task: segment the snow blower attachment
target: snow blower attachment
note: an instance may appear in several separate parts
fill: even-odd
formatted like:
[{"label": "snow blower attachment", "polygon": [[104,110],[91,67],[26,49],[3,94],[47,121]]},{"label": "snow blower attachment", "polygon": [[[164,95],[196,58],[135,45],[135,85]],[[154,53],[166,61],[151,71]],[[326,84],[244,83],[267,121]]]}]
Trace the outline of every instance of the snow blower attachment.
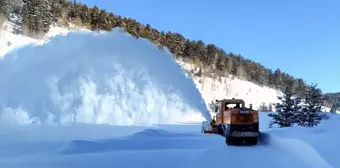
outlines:
[{"label": "snow blower attachment", "polygon": [[202,133],[217,134],[225,137],[226,144],[230,145],[235,144],[241,144],[256,145],[260,136],[259,125],[259,116],[258,112],[250,108],[245,108],[245,102],[241,99],[236,99],[231,99],[216,100],[215,108],[215,112],[216,116],[209,122],[204,120],[202,127]]}]

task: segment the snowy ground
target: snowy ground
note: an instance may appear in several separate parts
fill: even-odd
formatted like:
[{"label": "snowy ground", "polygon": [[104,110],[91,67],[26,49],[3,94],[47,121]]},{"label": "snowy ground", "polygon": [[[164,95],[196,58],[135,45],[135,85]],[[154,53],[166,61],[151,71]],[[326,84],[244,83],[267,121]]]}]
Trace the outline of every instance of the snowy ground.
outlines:
[{"label": "snowy ground", "polygon": [[69,126],[40,126],[36,125],[26,126],[2,127],[0,134],[1,138],[0,165],[3,168],[73,168],[77,167],[90,168],[99,167],[103,168],[122,167],[159,167],[170,168],[174,167],[183,168],[193,167],[198,168],[229,166],[237,167],[282,168],[335,168],[340,167],[340,162],[336,154],[340,149],[338,143],[340,139],[340,130],[331,128],[336,127],[340,120],[340,116],[334,116],[316,128],[267,129],[268,120],[267,113],[262,113],[261,118],[261,130],[271,135],[270,144],[252,147],[226,146],[222,137],[215,135],[206,135],[200,134],[200,124],[194,124],[142,126],[83,125]]}]

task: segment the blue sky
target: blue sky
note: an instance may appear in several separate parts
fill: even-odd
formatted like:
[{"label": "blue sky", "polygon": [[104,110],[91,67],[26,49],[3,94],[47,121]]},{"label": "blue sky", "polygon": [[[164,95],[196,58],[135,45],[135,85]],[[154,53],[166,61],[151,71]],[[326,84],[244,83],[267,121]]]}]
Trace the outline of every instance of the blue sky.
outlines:
[{"label": "blue sky", "polygon": [[114,13],[126,17],[131,17],[144,24],[148,23],[153,27],[159,30],[178,32],[188,38],[195,40],[202,40],[206,43],[212,43],[222,48],[227,52],[231,52],[242,55],[246,58],[256,61],[269,68],[274,69],[279,68],[295,77],[304,79],[308,83],[315,82],[325,92],[340,92],[340,0],[304,0],[239,0],[235,1],[225,0],[211,0],[207,1],[199,0],[166,0],[148,0],[144,1],[140,0],[78,0],[78,2],[86,3],[90,6],[96,5]]}]

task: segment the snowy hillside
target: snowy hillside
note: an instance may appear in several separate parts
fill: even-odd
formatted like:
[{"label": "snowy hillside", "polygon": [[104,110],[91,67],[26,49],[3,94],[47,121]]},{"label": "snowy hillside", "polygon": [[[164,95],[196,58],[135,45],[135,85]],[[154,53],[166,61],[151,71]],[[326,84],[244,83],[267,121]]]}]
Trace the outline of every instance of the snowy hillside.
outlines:
[{"label": "snowy hillside", "polygon": [[[41,44],[45,43],[48,39],[57,35],[65,35],[69,32],[74,31],[76,30],[75,26],[72,25],[71,24],[69,28],[63,28],[55,26],[51,27],[50,31],[45,35],[45,38],[39,40],[35,39],[22,35],[22,31],[20,23],[21,23],[21,19],[20,15],[11,14],[8,21],[4,22],[0,27],[0,57],[4,56],[4,55],[10,51],[16,50],[18,48],[31,44]],[[81,29],[78,31],[88,31],[85,29]]]},{"label": "snowy hillside", "polygon": [[7,53],[7,52],[16,48],[22,46],[35,42],[37,42],[37,40],[21,35],[21,29],[18,23],[19,22],[17,17],[15,17],[11,19],[13,20],[3,23],[4,24],[0,26],[0,56],[2,56]]},{"label": "snowy hillside", "polygon": [[[214,79],[210,77],[192,77],[201,93],[207,104],[214,100],[219,99],[229,98],[244,99],[246,103],[246,106],[253,105],[253,108],[257,109],[263,102],[267,105],[277,103],[278,101],[277,96],[283,94],[275,89],[273,89],[266,87],[262,87],[254,83],[238,79],[238,78],[231,75],[227,78],[222,76],[220,79]],[[192,72],[196,73],[199,69],[192,65],[179,60],[177,62],[188,72]]]},{"label": "snowy hillside", "polygon": [[[259,86],[253,83],[247,81],[243,81],[236,78],[222,78],[222,81],[212,79],[207,77],[202,78],[195,78],[193,79],[204,99],[207,104],[212,100],[216,99],[229,98],[241,98],[246,101],[247,105],[252,104],[254,108],[258,108],[262,103],[268,104],[277,102],[277,95],[281,93],[273,89]],[[3,36],[0,41],[1,52],[0,55],[3,56],[9,51],[22,46],[32,43],[45,43],[41,39],[40,41],[23,36],[14,34],[9,30],[13,30],[13,26],[11,22],[8,22],[6,31],[2,31]],[[52,27],[49,33],[47,33],[46,38],[47,39],[56,35],[61,34],[67,34],[71,30],[75,29],[69,29],[57,27]],[[186,71],[190,71],[194,69],[193,65],[188,64],[178,60],[177,61]],[[12,45],[7,45],[9,43]],[[84,31],[85,29],[81,30]]]},{"label": "snowy hillside", "polygon": [[[239,98],[244,99],[247,105],[252,104],[255,109],[258,109],[261,104],[269,105],[277,102],[277,96],[282,93],[278,91],[267,87],[263,87],[248,81],[241,80],[235,77],[231,76],[227,78],[225,77],[218,79],[213,79],[209,77],[193,77],[193,80],[201,94],[207,106],[212,100],[218,99],[229,98]],[[4,55],[10,51],[16,50],[18,48],[32,43],[37,44],[41,44],[45,43],[48,39],[57,35],[61,34],[65,35],[69,32],[80,29],[70,24],[69,28],[52,27],[43,40],[38,40],[26,37],[20,34],[20,16],[12,15],[10,20],[3,25],[0,36],[0,56]],[[179,64],[183,67],[185,71],[190,72],[197,71],[197,68],[193,65],[184,62],[179,60],[176,60],[178,64]],[[330,111],[330,108],[325,107],[322,111]],[[83,28],[80,28],[81,31],[89,31]]]}]

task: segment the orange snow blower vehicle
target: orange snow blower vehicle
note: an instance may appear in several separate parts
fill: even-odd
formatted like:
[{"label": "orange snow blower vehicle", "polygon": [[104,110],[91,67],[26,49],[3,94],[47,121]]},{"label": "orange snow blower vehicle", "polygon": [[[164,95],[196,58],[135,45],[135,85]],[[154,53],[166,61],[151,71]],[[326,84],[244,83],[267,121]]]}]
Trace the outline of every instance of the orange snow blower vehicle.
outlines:
[{"label": "orange snow blower vehicle", "polygon": [[204,121],[202,127],[202,133],[213,134],[217,134],[225,137],[226,144],[230,145],[232,144],[241,143],[251,145],[255,145],[258,143],[258,139],[260,135],[259,126],[259,116],[258,111],[252,109],[252,107],[246,109],[244,100],[240,99],[236,99],[231,99],[216,100],[215,109],[214,113],[216,114],[211,121]]}]

